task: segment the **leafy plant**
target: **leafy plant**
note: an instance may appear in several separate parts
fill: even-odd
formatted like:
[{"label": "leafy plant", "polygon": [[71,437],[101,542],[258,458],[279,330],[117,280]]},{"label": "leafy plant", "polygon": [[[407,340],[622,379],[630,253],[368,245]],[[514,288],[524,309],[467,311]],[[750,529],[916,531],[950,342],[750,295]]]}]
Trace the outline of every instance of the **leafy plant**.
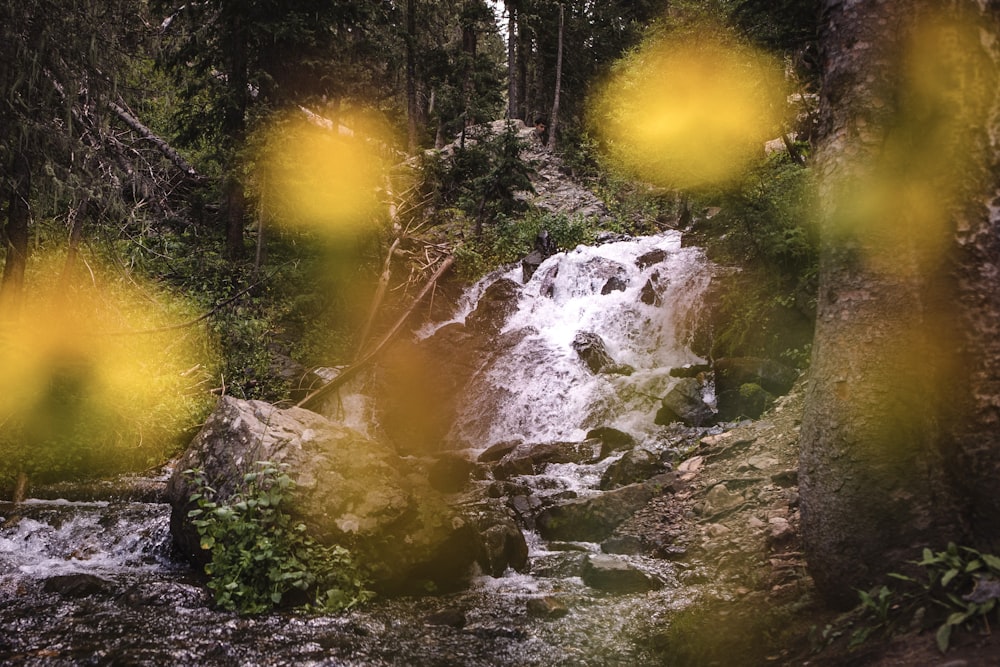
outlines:
[{"label": "leafy plant", "polygon": [[884,585],[873,593],[860,592],[862,614],[868,616],[873,622],[855,632],[851,643],[855,645],[861,643],[876,631],[893,632],[899,618],[909,617],[920,619],[926,616],[930,625],[937,625],[935,637],[938,648],[943,653],[949,649],[955,628],[970,628],[979,621],[988,631],[990,615],[1000,620],[997,602],[1000,597],[1000,557],[984,553],[972,548],[949,543],[946,550],[937,552],[925,547],[920,561],[912,561],[913,565],[923,568],[925,573],[923,577],[891,572],[888,576],[899,582],[896,591]]},{"label": "leafy plant", "polygon": [[296,484],[282,468],[270,462],[258,462],[257,470],[244,475],[244,489],[223,503],[214,499],[216,492],[207,483],[201,470],[184,471],[194,482],[196,489],[189,499],[198,506],[188,514],[199,534],[201,548],[211,553],[211,559],[204,569],[210,578],[208,584],[219,607],[243,614],[261,613],[289,601],[304,603],[307,607],[320,611],[346,610],[370,599],[374,594],[366,589],[367,581],[348,550],[340,546],[319,544],[306,534],[306,526],[289,515],[287,504]]}]

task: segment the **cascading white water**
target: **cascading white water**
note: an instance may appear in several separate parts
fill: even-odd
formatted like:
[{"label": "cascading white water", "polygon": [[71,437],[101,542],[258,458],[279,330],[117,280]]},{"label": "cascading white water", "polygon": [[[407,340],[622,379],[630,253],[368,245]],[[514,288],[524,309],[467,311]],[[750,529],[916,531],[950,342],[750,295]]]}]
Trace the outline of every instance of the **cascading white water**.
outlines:
[{"label": "cascading white water", "polygon": [[[512,439],[534,442],[582,439],[586,431],[599,425],[616,427],[643,439],[655,434],[654,417],[661,399],[675,381],[669,374],[671,368],[704,361],[690,350],[689,344],[699,307],[711,277],[711,267],[697,248],[681,248],[679,232],[589,247],[583,246],[548,257],[524,286],[516,312],[500,334],[525,333],[521,340],[479,371],[467,392],[450,439],[477,449]],[[632,375],[591,372],[571,345],[579,331],[599,334],[614,361],[634,368]],[[490,282],[505,277],[521,282],[520,266],[475,285],[455,319],[463,320]]]}]

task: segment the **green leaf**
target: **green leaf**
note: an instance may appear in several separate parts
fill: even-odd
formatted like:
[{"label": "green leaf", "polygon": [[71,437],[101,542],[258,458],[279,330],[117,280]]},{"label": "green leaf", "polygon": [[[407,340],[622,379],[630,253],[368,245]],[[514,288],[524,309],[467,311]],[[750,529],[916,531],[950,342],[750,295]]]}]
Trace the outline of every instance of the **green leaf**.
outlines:
[{"label": "green leaf", "polygon": [[959,573],[959,569],[952,568],[947,571],[942,577],[941,582],[940,582],[943,587],[948,585]]},{"label": "green leaf", "polygon": [[990,569],[1000,572],[1000,557],[990,554],[981,554],[982,559]]},{"label": "green leaf", "polygon": [[936,642],[941,653],[946,653],[948,649],[953,625],[945,624],[938,629],[936,636]]}]

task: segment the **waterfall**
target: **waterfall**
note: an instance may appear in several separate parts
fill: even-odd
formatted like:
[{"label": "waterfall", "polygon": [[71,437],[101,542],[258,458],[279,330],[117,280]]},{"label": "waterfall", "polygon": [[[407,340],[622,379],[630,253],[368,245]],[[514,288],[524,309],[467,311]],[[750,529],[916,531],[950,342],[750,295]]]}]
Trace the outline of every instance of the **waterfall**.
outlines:
[{"label": "waterfall", "polygon": [[[448,440],[480,449],[498,442],[519,439],[528,442],[581,440],[590,428],[609,426],[632,433],[640,439],[655,437],[654,417],[662,397],[676,380],[669,375],[670,368],[704,362],[690,348],[699,308],[712,274],[699,248],[681,248],[679,232],[578,248],[548,257],[523,286],[515,312],[508,320],[497,339],[517,340],[489,359],[473,377]],[[581,331],[598,335],[617,367],[594,374],[582,360],[572,344]],[[453,321],[463,321],[490,283],[505,277],[521,283],[521,266],[491,275],[470,288]],[[429,336],[436,327],[421,332]]]}]

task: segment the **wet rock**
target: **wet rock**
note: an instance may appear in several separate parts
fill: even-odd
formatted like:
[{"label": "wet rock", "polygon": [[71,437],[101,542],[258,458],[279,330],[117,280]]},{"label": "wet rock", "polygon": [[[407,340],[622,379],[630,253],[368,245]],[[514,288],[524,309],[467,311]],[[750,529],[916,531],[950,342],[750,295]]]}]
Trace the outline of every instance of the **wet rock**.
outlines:
[{"label": "wet rock", "polygon": [[607,295],[614,291],[625,291],[628,282],[617,276],[612,276],[607,281],[602,288],[601,293],[603,295]]},{"label": "wet rock", "polygon": [[544,539],[598,542],[608,537],[617,526],[646,504],[650,499],[668,489],[673,480],[664,474],[664,479],[626,486],[586,498],[577,499],[545,509],[536,517],[536,526]]},{"label": "wet rock", "polygon": [[690,426],[700,426],[714,423],[716,416],[711,407],[706,403],[702,394],[702,384],[695,378],[683,378],[674,386],[662,400],[660,409],[655,418],[655,424],[664,425],[678,421]]},{"label": "wet rock", "polygon": [[480,538],[480,546],[476,561],[484,572],[494,577],[501,577],[509,569],[522,573],[529,571],[529,550],[523,534],[512,519],[495,515],[489,519],[481,521],[477,527]]},{"label": "wet rock", "polygon": [[114,588],[115,584],[112,580],[89,573],[74,573],[70,574],[53,576],[44,580],[42,588],[45,592],[58,594],[65,597],[78,598],[110,593]]},{"label": "wet rock", "polygon": [[[216,490],[216,502],[224,502],[243,489],[244,475],[257,469],[262,460],[285,466],[297,485],[289,501],[289,512],[302,518],[313,538],[324,544],[350,545],[356,557],[370,567],[376,588],[383,591],[404,591],[431,582],[442,591],[466,585],[479,546],[474,527],[447,507],[441,495],[431,487],[426,478],[387,443],[371,439],[308,410],[297,408],[280,409],[261,401],[246,401],[224,396],[178,463],[167,489],[171,504],[171,532],[179,552],[198,564],[204,557],[196,530],[186,513],[192,508],[189,498],[195,487],[183,471],[190,468],[203,470],[207,484]],[[406,544],[406,549],[385,549],[384,544]]]},{"label": "wet rock", "polygon": [[647,305],[653,306],[657,306],[661,305],[661,299],[659,290],[653,276],[651,276],[641,289],[639,297],[641,302]]},{"label": "wet rock", "polygon": [[524,283],[527,283],[537,269],[546,258],[554,254],[557,250],[556,244],[547,230],[542,229],[536,237],[534,247],[532,252],[522,260],[522,279]]},{"label": "wet rock", "polygon": [[548,620],[560,618],[568,614],[569,610],[568,606],[564,602],[553,596],[542,596],[544,597],[531,598],[527,601],[526,608],[529,616]]},{"label": "wet rock", "polygon": [[601,448],[600,455],[601,459],[608,457],[614,452],[618,451],[631,449],[636,446],[635,438],[629,434],[613,428],[604,426],[590,430],[586,435],[587,440],[596,439],[601,442]]},{"label": "wet rock", "polygon": [[592,438],[581,442],[564,442],[529,444],[519,446],[501,459],[493,469],[494,478],[504,480],[516,475],[532,475],[547,463],[593,463],[600,459],[600,441]]},{"label": "wet rock", "polygon": [[572,347],[594,375],[600,372],[604,369],[615,365],[615,361],[607,351],[604,341],[599,335],[591,332],[582,331],[577,333],[572,342]]},{"label": "wet rock", "polygon": [[581,576],[585,584],[595,589],[618,593],[643,592],[662,588],[662,582],[639,570],[622,559],[611,555],[595,554],[587,557],[584,563]]},{"label": "wet rock", "polygon": [[428,615],[424,620],[425,624],[435,626],[443,626],[455,628],[463,628],[467,621],[465,612],[458,608],[448,608]]},{"label": "wet rock", "polygon": [[666,251],[662,249],[654,249],[639,256],[635,261],[636,266],[641,269],[644,269],[664,261],[667,255]]},{"label": "wet rock", "polygon": [[668,374],[672,377],[683,378],[695,378],[712,370],[712,367],[708,364],[689,364],[684,366],[671,368]]},{"label": "wet rock", "polygon": [[605,472],[601,479],[600,486],[602,490],[612,489],[643,481],[665,471],[665,466],[656,455],[646,449],[633,449],[628,451],[617,461],[611,464]]},{"label": "wet rock", "polygon": [[634,535],[614,535],[601,543],[601,551],[608,554],[637,555],[646,551],[646,546],[640,538]]},{"label": "wet rock", "polygon": [[562,551],[560,552],[538,556],[533,559],[532,570],[532,576],[541,578],[562,579],[581,576],[584,563],[588,553],[577,551]]},{"label": "wet rock", "polygon": [[478,456],[477,460],[481,463],[492,463],[498,461],[511,452],[519,445],[523,442],[519,440],[514,440],[497,443],[489,447]]},{"label": "wet rock", "polygon": [[488,287],[479,300],[475,310],[466,317],[466,327],[477,333],[487,335],[494,335],[500,331],[517,308],[521,290],[520,285],[508,278],[501,278]]},{"label": "wet rock", "polygon": [[522,272],[522,282],[527,283],[537,270],[540,265],[544,262],[545,256],[537,250],[534,250],[521,260]]}]

